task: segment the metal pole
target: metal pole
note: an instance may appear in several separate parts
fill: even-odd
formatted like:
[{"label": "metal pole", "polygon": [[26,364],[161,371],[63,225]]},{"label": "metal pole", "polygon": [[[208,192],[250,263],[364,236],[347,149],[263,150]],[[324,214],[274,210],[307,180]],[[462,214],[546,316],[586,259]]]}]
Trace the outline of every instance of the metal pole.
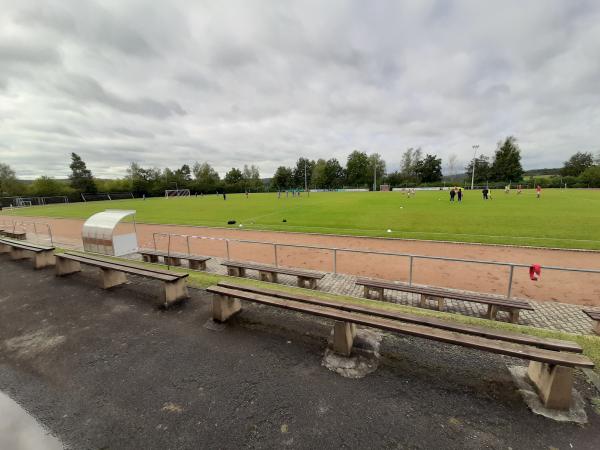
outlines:
[{"label": "metal pole", "polygon": [[226,244],[226,248],[227,260],[230,260],[230,255],[229,244],[229,240],[227,240],[229,239],[225,240]]},{"label": "metal pole", "polygon": [[186,241],[187,245],[188,255],[189,256],[191,255],[190,248],[189,236],[190,235],[186,236]]},{"label": "metal pole", "polygon": [[305,159],[304,171],[305,187],[305,192],[307,192],[308,191],[307,186],[307,163]]},{"label": "metal pole", "polygon": [[168,270],[170,267],[170,250],[171,236],[169,233],[168,237],[168,241],[167,258],[167,262]]},{"label": "metal pole", "polygon": [[412,286],[413,272],[413,256],[410,256],[409,259],[409,286]]},{"label": "metal pole", "polygon": [[511,265],[510,267],[509,278],[507,296],[505,297],[510,298],[511,296],[512,286],[514,270],[514,265]]},{"label": "metal pole", "polygon": [[373,190],[375,193],[376,189],[376,176],[377,164],[375,161],[374,166],[374,175]]},{"label": "metal pole", "polygon": [[337,274],[337,249],[334,248],[333,253],[333,273],[336,274]]},{"label": "metal pole", "polygon": [[53,238],[51,228],[49,224],[46,224],[48,228],[48,231],[50,238],[51,245],[53,245]]},{"label": "metal pole", "polygon": [[155,252],[157,250],[156,239],[156,233],[153,233],[153,238],[154,248]]},{"label": "metal pole", "polygon": [[273,244],[274,250],[275,263],[275,267],[278,267],[278,259],[277,244]]},{"label": "metal pole", "polygon": [[475,189],[474,188],[474,177],[476,161],[476,154],[477,150],[479,147],[479,145],[473,145],[472,147],[474,150],[474,154],[472,171],[472,175],[471,190]]}]

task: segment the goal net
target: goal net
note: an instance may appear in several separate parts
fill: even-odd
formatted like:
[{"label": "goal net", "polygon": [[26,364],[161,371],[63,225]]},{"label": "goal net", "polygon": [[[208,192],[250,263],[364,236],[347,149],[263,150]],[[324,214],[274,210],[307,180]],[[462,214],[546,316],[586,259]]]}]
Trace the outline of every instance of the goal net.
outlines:
[{"label": "goal net", "polygon": [[189,189],[178,189],[174,190],[165,190],[165,196],[166,198],[173,197],[189,197],[191,194]]},{"label": "goal net", "polygon": [[49,196],[47,197],[38,197],[39,199],[39,204],[44,205],[50,204],[69,203],[68,197],[66,196]]},{"label": "goal net", "polygon": [[97,201],[110,200],[110,197],[108,193],[97,193],[93,194],[89,193],[81,193],[81,196],[84,202],[91,201]]},{"label": "goal net", "polygon": [[133,199],[134,197],[133,193],[131,192],[117,192],[115,193],[110,193],[108,194],[111,200],[129,199]]}]

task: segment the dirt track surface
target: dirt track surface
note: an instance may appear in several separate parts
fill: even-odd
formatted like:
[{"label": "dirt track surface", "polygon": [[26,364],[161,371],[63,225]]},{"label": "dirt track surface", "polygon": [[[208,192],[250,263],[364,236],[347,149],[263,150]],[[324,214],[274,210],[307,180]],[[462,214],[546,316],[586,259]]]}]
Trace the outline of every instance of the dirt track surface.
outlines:
[{"label": "dirt track surface", "polygon": [[[139,246],[153,248],[153,233],[170,233],[218,238],[225,238],[291,244],[403,253],[409,254],[467,259],[592,269],[600,269],[600,252],[467,244],[295,233],[168,225],[137,224]],[[545,270],[540,280],[535,282],[530,280],[527,268],[516,268],[514,274],[512,296],[540,301],[553,301],[590,306],[600,306],[600,274],[591,274]],[[476,264],[415,259],[413,273],[415,283],[506,295],[509,273],[508,267]],[[337,251],[337,272],[342,273],[401,281],[409,280],[409,266],[407,257],[362,254]],[[329,272],[333,271],[333,253],[328,250],[302,249],[287,247],[278,247],[278,264]],[[274,263],[273,245],[262,244],[230,243],[230,259],[249,260],[270,264]],[[34,220],[51,224],[53,233],[58,241],[81,245],[82,220],[40,218]],[[190,252],[209,256],[226,257],[225,241],[201,239],[190,239]],[[187,252],[187,244],[184,238],[171,238],[171,250]],[[157,248],[166,249],[168,240],[164,237],[157,237]],[[132,226],[128,225],[121,228],[130,232]],[[30,222],[33,218],[20,218]]]},{"label": "dirt track surface", "polygon": [[[377,371],[362,379],[345,379],[320,365],[331,326],[329,322],[263,307],[248,306],[221,332],[210,331],[202,326],[210,316],[210,298],[202,291],[193,291],[191,300],[166,312],[153,306],[158,284],[133,279],[133,283],[106,291],[97,288],[97,271],[91,270],[57,279],[51,269],[33,271],[29,261],[14,262],[0,255],[0,389],[17,401],[71,448],[82,449],[313,448],[536,449],[558,448],[595,449],[600,439],[600,416],[587,406],[590,423],[583,426],[557,423],[530,413],[516,389],[505,365],[522,362],[501,356],[424,340],[385,335],[382,347],[383,358]],[[578,376],[577,387],[589,403],[590,389]]]}]

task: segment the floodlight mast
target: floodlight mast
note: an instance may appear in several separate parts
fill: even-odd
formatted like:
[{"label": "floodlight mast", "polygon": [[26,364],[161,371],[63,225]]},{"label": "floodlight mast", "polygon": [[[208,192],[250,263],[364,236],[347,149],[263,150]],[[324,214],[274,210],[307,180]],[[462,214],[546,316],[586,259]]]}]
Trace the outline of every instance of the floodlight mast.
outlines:
[{"label": "floodlight mast", "polygon": [[474,179],[476,160],[476,154],[479,147],[479,144],[476,144],[472,146],[472,147],[474,151],[473,163],[472,170],[472,175],[471,190],[475,189],[474,188]]}]

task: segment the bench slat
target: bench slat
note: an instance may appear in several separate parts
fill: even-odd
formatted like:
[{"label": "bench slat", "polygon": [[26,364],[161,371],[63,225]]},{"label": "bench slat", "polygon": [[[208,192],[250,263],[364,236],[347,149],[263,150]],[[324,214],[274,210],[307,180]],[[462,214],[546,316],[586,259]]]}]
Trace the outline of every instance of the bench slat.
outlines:
[{"label": "bench slat", "polygon": [[433,340],[510,356],[528,360],[571,367],[594,367],[594,363],[585,356],[573,353],[560,352],[512,343],[499,341],[478,336],[468,335],[451,331],[411,323],[407,323],[380,317],[376,317],[365,314],[344,311],[334,308],[307,304],[298,301],[282,299],[244,291],[216,286],[207,288],[208,292],[295,311],[380,329]]},{"label": "bench slat", "polygon": [[403,283],[396,283],[377,280],[362,279],[358,279],[355,284],[359,285],[413,293],[424,295],[428,295],[454,299],[458,300],[490,304],[523,309],[528,310],[535,310],[528,302],[520,300],[503,298],[477,293],[467,293],[455,291],[447,289],[417,285],[410,285]]},{"label": "bench slat", "polygon": [[178,258],[187,260],[200,261],[207,261],[211,259],[210,257],[195,255],[190,255],[179,253],[169,253],[155,250],[147,249],[142,249],[137,252],[142,255],[148,255],[168,257]]},{"label": "bench slat", "polygon": [[399,320],[472,335],[485,337],[498,340],[536,346],[536,347],[559,351],[567,351],[581,354],[582,348],[576,342],[564,341],[556,339],[540,338],[519,333],[509,332],[487,328],[461,324],[440,319],[425,317],[413,314],[396,311],[391,311],[369,306],[344,303],[338,301],[315,298],[311,296],[297,293],[285,292],[260,287],[240,285],[225,281],[220,281],[217,286],[261,294],[318,305],[331,307],[351,312],[363,313],[381,317]]},{"label": "bench slat", "polygon": [[586,309],[581,310],[593,320],[599,320],[600,322],[600,310]]},{"label": "bench slat", "polygon": [[114,262],[99,258],[69,253],[64,253],[58,254],[55,257],[68,259],[82,263],[99,267],[115,270],[146,277],[158,279],[164,281],[173,281],[188,276],[188,274],[179,274],[171,273],[154,269],[147,269],[143,267],[118,262]]},{"label": "bench slat", "polygon": [[13,241],[9,239],[0,239],[0,243],[3,243],[10,246],[23,249],[37,252],[54,250],[56,247],[37,245],[39,244],[35,244],[25,241]]},{"label": "bench slat", "polygon": [[320,273],[289,268],[285,268],[266,265],[233,261],[225,261],[220,264],[227,267],[232,267],[241,268],[260,271],[272,272],[289,275],[298,276],[306,278],[318,279],[319,280],[323,278],[324,274]]}]

